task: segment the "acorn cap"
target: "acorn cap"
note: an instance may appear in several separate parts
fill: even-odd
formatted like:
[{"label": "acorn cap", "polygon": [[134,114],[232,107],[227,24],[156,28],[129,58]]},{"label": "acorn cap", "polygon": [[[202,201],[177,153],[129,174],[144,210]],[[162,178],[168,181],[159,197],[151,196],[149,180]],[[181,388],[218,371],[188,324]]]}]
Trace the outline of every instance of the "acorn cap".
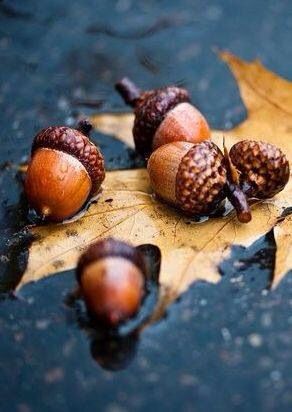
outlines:
[{"label": "acorn cap", "polygon": [[176,199],[181,208],[185,211],[194,214],[208,214],[216,209],[217,205],[226,197],[223,189],[226,183],[226,173],[224,156],[218,147],[212,142],[206,141],[199,144],[195,144],[184,156],[181,161],[176,178]]},{"label": "acorn cap", "polygon": [[31,154],[33,156],[36,150],[40,148],[55,149],[71,155],[79,160],[85,168],[91,179],[92,183],[92,193],[96,192],[96,187],[99,187],[105,177],[104,164],[103,156],[96,146],[89,140],[90,139],[78,130],[63,126],[59,127],[55,126],[56,127],[51,127],[41,130],[35,137],[32,146]]},{"label": "acorn cap", "polygon": [[135,117],[133,132],[134,139],[137,151],[146,157],[148,157],[152,150],[152,143],[154,135],[156,131],[164,119],[167,113],[177,105],[184,102],[189,102],[190,100],[187,90],[173,86],[167,87],[145,92],[137,99],[134,111]]},{"label": "acorn cap", "polygon": [[78,262],[76,273],[77,280],[80,285],[81,277],[84,269],[91,264],[97,262],[97,261],[107,257],[118,257],[123,258],[128,260],[132,263],[146,276],[146,265],[142,253],[136,248],[124,242],[112,238],[109,238],[98,241],[90,246],[81,256]]},{"label": "acorn cap", "polygon": [[244,140],[234,145],[230,151],[230,157],[232,162],[240,173],[240,185],[243,191],[249,197],[254,197],[263,199],[272,197],[283,189],[289,179],[289,163],[284,153],[274,145],[260,141]]}]

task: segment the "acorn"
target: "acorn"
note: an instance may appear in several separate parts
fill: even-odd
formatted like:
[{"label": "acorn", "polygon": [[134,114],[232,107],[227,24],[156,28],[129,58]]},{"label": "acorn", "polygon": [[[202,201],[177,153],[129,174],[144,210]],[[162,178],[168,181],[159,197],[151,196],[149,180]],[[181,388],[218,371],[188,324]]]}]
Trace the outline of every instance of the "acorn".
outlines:
[{"label": "acorn", "polygon": [[116,84],[116,88],[126,103],[134,107],[134,111],[135,117],[133,129],[133,134],[135,145],[137,152],[146,158],[155,150],[162,145],[176,141],[182,141],[194,143],[200,142],[210,138],[210,128],[205,118],[190,102],[190,98],[187,90],[175,86],[171,86],[143,92],[133,83],[128,78],[124,78]]},{"label": "acorn", "polygon": [[207,215],[215,211],[221,202],[226,196],[225,191],[225,187],[227,179],[227,173],[225,167],[225,160],[223,155],[219,148],[211,141],[207,141],[195,144],[185,142],[174,142],[160,147],[150,155],[147,167],[150,179],[151,186],[158,197],[188,214],[198,216],[203,215]]},{"label": "acorn", "polygon": [[289,179],[290,172],[289,169],[289,163],[284,153],[279,148],[272,144],[261,141],[245,140],[234,145],[231,149],[229,155],[233,164],[239,172],[239,180],[240,186],[248,198],[268,199],[274,196],[278,193],[283,190]]},{"label": "acorn", "polygon": [[105,325],[111,327],[115,327],[132,317],[139,310],[145,291],[146,267],[143,255],[138,249],[124,242],[110,238],[96,242],[91,245],[81,256],[79,260],[76,272],[81,294],[84,298],[88,311],[92,316]]},{"label": "acorn", "polygon": [[100,151],[89,139],[89,134],[92,126],[86,119],[78,123],[77,129],[61,126],[51,127],[41,130],[34,138],[31,151],[31,157],[27,171],[24,188],[29,204],[43,219],[58,222],[69,218],[76,214],[92,196],[96,195],[105,177],[104,160]]}]

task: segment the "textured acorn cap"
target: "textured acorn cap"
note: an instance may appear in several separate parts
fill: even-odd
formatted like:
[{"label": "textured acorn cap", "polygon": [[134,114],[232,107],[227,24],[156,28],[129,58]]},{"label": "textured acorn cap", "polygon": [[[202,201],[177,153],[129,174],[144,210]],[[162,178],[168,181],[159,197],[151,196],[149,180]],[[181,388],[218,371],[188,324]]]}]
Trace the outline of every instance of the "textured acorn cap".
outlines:
[{"label": "textured acorn cap", "polygon": [[167,113],[177,105],[183,102],[189,102],[190,100],[187,90],[172,86],[174,87],[167,87],[145,92],[137,99],[134,112],[135,116],[133,131],[134,140],[137,151],[145,157],[148,157],[152,150],[152,144],[154,135]]},{"label": "textured acorn cap", "polygon": [[128,260],[132,263],[146,276],[146,267],[143,255],[141,253],[138,249],[124,242],[112,238],[108,238],[96,242],[90,246],[81,256],[78,262],[76,273],[77,279],[79,283],[83,272],[84,268],[93,263],[104,258],[111,257],[118,257],[123,258]]},{"label": "textured acorn cap", "polygon": [[96,146],[83,134],[78,130],[63,126],[59,127],[51,127],[41,130],[35,137],[32,146],[32,157],[38,148],[45,148],[58,150],[64,152],[73,156],[79,160],[85,168],[91,179],[92,183],[92,193],[94,193],[101,184],[105,177],[104,162],[103,156]]},{"label": "textured acorn cap", "polygon": [[224,156],[218,147],[210,141],[206,141],[201,143],[195,144],[180,142],[171,143],[160,147],[151,155],[148,164],[148,170],[152,187],[158,196],[167,202],[173,204],[188,214],[193,215],[199,215],[208,214],[214,211],[219,203],[225,198],[224,188],[226,183],[226,173]]},{"label": "textured acorn cap", "polygon": [[181,161],[176,178],[176,200],[182,209],[187,212],[193,214],[208,214],[214,211],[218,205],[225,197],[224,189],[227,177],[226,173],[224,156],[220,150],[213,142],[207,141],[194,145],[184,156]]},{"label": "textured acorn cap", "polygon": [[284,153],[274,145],[260,141],[244,140],[234,145],[230,151],[230,157],[232,162],[240,173],[240,185],[248,197],[264,198],[263,199],[272,197],[283,189],[289,180],[289,163]]}]

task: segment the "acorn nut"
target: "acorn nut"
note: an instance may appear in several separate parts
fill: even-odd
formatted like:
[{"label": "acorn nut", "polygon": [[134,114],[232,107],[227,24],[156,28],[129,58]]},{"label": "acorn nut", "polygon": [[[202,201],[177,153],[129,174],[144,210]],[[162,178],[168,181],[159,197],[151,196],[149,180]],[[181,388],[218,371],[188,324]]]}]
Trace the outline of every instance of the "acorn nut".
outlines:
[{"label": "acorn nut", "polygon": [[210,138],[210,128],[205,118],[190,102],[189,94],[185,89],[173,86],[142,92],[129,79],[125,78],[116,84],[116,88],[123,98],[126,103],[134,107],[135,120],[133,130],[133,135],[137,152],[147,158],[154,150],[163,145],[175,141],[182,141],[194,143],[200,142]]},{"label": "acorn nut", "polygon": [[272,197],[283,190],[289,179],[289,163],[285,155],[281,150],[272,144],[261,141],[244,140],[234,145],[231,149],[229,154],[233,164],[239,172],[239,179],[241,188],[248,198],[268,199]]},{"label": "acorn nut", "polygon": [[130,318],[137,312],[141,304],[145,291],[145,287],[146,267],[143,255],[135,248],[124,242],[110,238],[96,242],[91,245],[80,257],[77,268],[77,278],[80,288],[81,295],[83,296],[89,313],[95,318],[105,325],[111,327],[115,327]]},{"label": "acorn nut", "polygon": [[155,193],[162,199],[168,203],[173,205],[190,215],[207,215],[213,212],[225,197],[224,189],[226,184],[227,175],[224,163],[225,161],[223,154],[217,146],[209,140],[201,143],[194,144],[186,142],[175,142],[160,147],[150,156],[147,167],[151,185]]},{"label": "acorn nut", "polygon": [[41,217],[47,220],[59,222],[71,217],[78,212],[90,197],[97,193],[105,177],[104,160],[102,155],[98,148],[90,141],[88,135],[92,127],[87,120],[79,122],[78,129],[74,129],[67,127],[51,127],[41,130],[35,137],[32,145],[31,156],[27,171],[24,188],[29,203]]}]

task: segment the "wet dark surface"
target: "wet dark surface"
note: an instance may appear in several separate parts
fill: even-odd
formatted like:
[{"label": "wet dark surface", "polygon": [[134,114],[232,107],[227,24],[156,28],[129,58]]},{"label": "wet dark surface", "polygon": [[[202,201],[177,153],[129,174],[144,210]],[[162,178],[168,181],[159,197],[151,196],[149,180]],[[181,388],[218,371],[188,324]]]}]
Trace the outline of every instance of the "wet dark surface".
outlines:
[{"label": "wet dark surface", "polygon": [[[25,286],[18,300],[3,294],[0,303],[0,410],[5,412],[102,410],[109,411],[140,410],[227,411],[292,411],[292,354],[292,277],[288,275],[275,292],[267,290],[272,275],[275,247],[272,233],[247,249],[235,247],[230,260],[222,264],[222,282],[216,286],[204,283],[196,284],[171,307],[165,319],[144,331],[140,338],[131,335],[119,340],[106,338],[81,325],[77,309],[64,305],[64,299],[75,283],[73,271]],[[218,59],[212,47],[226,48],[246,59],[260,58],[265,65],[284,76],[291,77],[292,46],[291,40],[292,12],[290,1],[193,1],[143,1],[45,0],[41,2],[34,0],[1,0],[0,5],[0,120],[1,127],[0,176],[1,203],[0,208],[1,247],[0,288],[2,292],[9,290],[18,280],[25,265],[28,239],[24,232],[17,234],[26,221],[26,207],[21,198],[21,181],[17,177],[17,165],[27,157],[33,134],[41,127],[59,123],[73,124],[79,115],[100,111],[121,111],[127,109],[113,89],[113,83],[125,74],[133,78],[143,89],[173,82],[190,88],[194,101],[208,117],[213,127],[228,128],[242,120],[246,115],[235,84],[228,70]],[[108,168],[126,168],[141,165],[141,160],[121,143],[96,133],[93,137],[105,154]],[[98,110],[83,104],[98,101]],[[125,369],[113,372],[123,365]]]}]

